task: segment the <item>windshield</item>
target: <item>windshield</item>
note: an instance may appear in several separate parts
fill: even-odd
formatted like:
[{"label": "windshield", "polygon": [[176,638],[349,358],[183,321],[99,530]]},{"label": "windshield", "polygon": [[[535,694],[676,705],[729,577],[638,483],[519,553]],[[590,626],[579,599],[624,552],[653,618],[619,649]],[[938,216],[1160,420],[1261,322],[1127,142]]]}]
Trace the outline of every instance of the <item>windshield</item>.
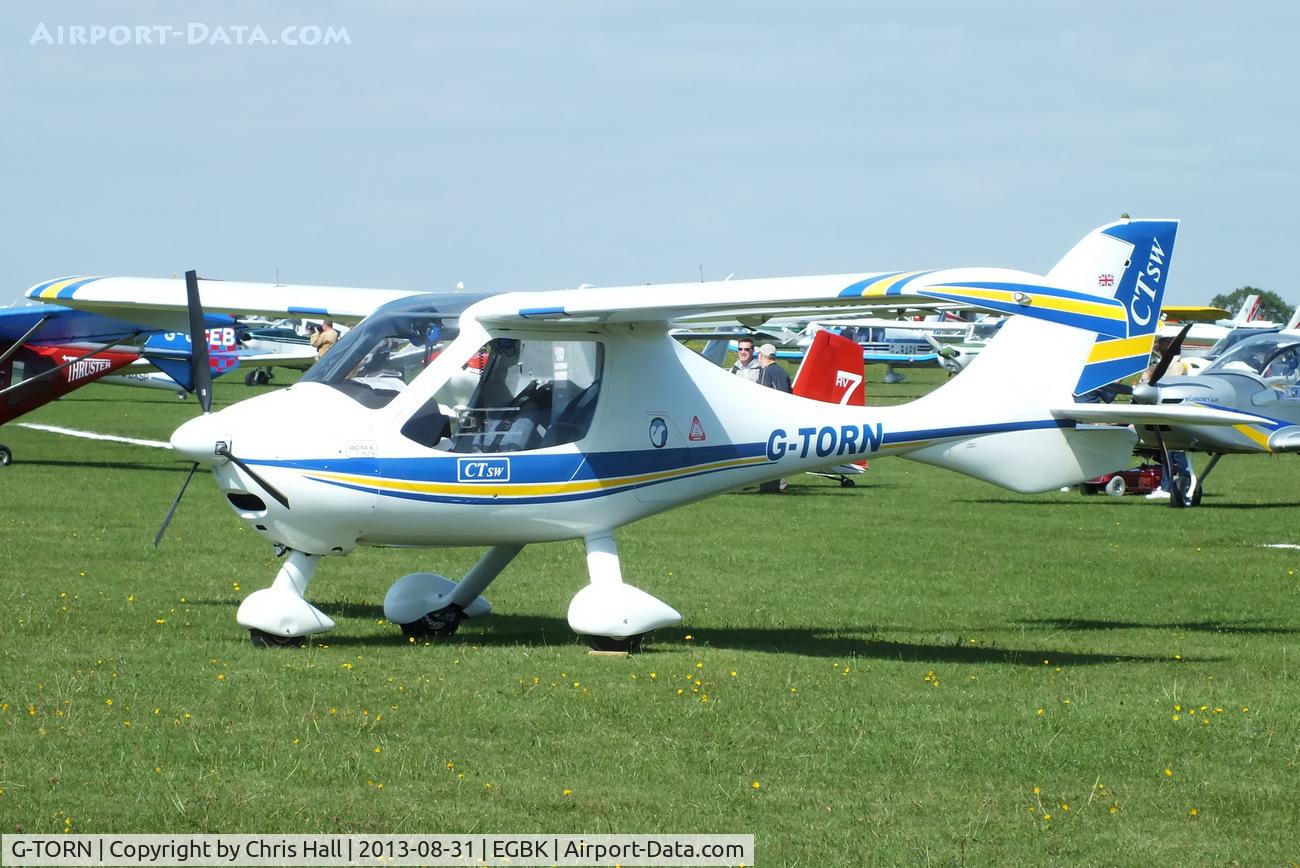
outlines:
[{"label": "windshield", "polygon": [[1217,359],[1230,349],[1243,341],[1266,333],[1280,331],[1280,328],[1267,329],[1249,328],[1235,328],[1213,345],[1205,357],[1209,359]]},{"label": "windshield", "polygon": [[1284,335],[1277,333],[1269,333],[1242,340],[1221,356],[1202,373],[1208,374],[1229,371],[1251,372],[1266,379],[1284,378],[1290,380],[1296,379],[1296,367],[1300,360],[1300,337]]},{"label": "windshield", "polygon": [[316,382],[333,386],[369,408],[383,407],[405,388],[459,333],[458,322],[460,312],[485,296],[478,294],[453,293],[432,293],[396,300],[381,307],[341,338],[302,378],[301,382]]}]

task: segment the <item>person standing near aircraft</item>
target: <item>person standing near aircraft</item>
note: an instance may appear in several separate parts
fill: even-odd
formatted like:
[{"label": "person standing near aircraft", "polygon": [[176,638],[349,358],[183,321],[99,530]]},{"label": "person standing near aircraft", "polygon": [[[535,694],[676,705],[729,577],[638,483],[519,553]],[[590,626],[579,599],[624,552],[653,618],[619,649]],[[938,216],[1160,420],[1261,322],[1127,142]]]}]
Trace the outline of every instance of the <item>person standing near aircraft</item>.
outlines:
[{"label": "person standing near aircraft", "polygon": [[317,359],[319,360],[338,341],[338,335],[330,319],[325,319],[320,327],[313,332],[310,340],[311,346],[317,349]]},{"label": "person standing near aircraft", "polygon": [[776,361],[776,349],[773,344],[768,343],[760,346],[759,355],[760,370],[757,379],[757,383],[788,393],[792,393],[792,385],[788,374],[782,366]]},{"label": "person standing near aircraft", "polygon": [[[788,393],[792,393],[792,385],[789,377],[783,366],[776,361],[776,347],[769,342],[760,347],[759,354],[760,369],[757,382],[761,385],[776,389]],[[785,478],[781,478],[759,484],[759,493],[777,493],[784,492],[788,486]]]},{"label": "person standing near aircraft", "polygon": [[730,373],[740,376],[752,382],[758,382],[761,370],[761,366],[754,353],[754,343],[752,338],[744,337],[737,340],[737,359],[730,368]]}]

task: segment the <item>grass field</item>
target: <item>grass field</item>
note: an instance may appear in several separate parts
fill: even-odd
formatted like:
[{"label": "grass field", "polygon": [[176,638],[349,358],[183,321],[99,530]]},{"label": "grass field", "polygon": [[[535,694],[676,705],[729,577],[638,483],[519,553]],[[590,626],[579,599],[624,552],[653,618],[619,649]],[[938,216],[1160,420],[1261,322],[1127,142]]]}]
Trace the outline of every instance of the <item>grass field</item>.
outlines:
[{"label": "grass field", "polygon": [[[626,577],[684,612],[685,626],[657,633],[644,652],[626,659],[591,658],[568,632],[564,609],[587,579],[580,543],[529,547],[488,592],[496,612],[441,644],[409,646],[382,616],[380,600],[394,578],[421,569],[459,576],[478,554],[460,550],[367,550],[322,564],[310,594],[340,628],[304,650],[255,650],[233,619],[240,598],[271,580],[278,566],[269,547],[241,527],[208,478],[196,479],[161,549],[150,541],[187,468],[165,451],[73,439],[9,426],[0,431],[17,460],[0,471],[0,829],[31,832],[755,833],[760,866],[1024,862],[1288,864],[1300,859],[1300,577],[1300,552],[1262,545],[1300,542],[1296,458],[1225,458],[1197,510],[1069,492],[1023,497],[937,469],[882,458],[853,490],[803,475],[783,498],[734,492],[624,529],[619,536]],[[94,385],[23,420],[162,440],[197,409],[163,394]],[[871,388],[901,398],[938,381],[938,372],[911,374],[920,384]],[[217,404],[248,396],[243,384],[218,382]]]}]

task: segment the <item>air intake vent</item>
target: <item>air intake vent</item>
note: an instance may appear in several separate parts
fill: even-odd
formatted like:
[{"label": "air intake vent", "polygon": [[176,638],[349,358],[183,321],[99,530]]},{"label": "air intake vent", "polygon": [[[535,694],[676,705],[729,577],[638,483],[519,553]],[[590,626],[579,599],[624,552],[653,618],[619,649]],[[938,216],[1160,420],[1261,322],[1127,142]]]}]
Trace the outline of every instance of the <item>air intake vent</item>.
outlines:
[{"label": "air intake vent", "polygon": [[266,510],[266,504],[261,498],[253,494],[232,492],[227,494],[227,498],[232,505],[238,510],[242,512],[258,512]]}]

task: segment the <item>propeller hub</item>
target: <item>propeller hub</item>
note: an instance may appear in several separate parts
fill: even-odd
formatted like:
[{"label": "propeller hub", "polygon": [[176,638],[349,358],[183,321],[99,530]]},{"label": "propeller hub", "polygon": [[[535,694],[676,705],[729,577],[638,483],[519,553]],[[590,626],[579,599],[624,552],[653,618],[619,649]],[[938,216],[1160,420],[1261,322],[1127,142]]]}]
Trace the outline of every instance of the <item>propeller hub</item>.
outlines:
[{"label": "propeller hub", "polygon": [[1132,401],[1137,404],[1154,405],[1159,404],[1160,387],[1147,383],[1140,383],[1133,386],[1132,391]]},{"label": "propeller hub", "polygon": [[174,431],[170,439],[171,446],[177,452],[192,461],[207,464],[224,463],[226,459],[217,453],[218,444],[229,439],[219,430],[220,426],[214,424],[212,415],[205,415],[187,421]]}]

